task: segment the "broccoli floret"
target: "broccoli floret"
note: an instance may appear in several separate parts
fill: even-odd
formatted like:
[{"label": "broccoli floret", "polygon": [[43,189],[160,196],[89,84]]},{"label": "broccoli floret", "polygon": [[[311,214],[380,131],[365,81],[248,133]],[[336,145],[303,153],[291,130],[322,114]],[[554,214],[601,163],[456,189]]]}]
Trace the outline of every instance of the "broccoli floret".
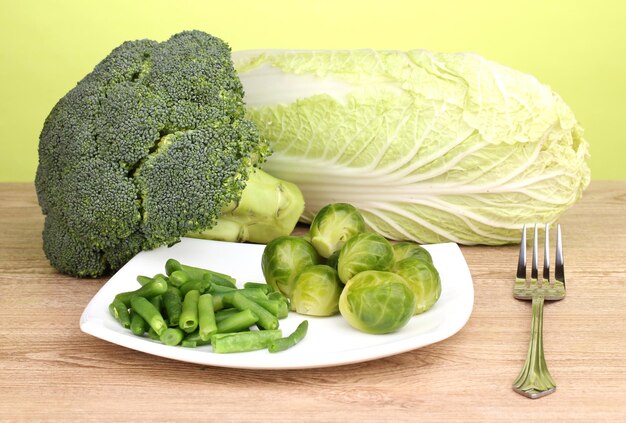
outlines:
[{"label": "broccoli floret", "polygon": [[[259,137],[257,129],[245,116],[242,87],[231,61],[229,46],[220,39],[200,31],[185,31],[161,43],[150,40],[127,41],[115,49],[55,105],[44,124],[39,141],[39,163],[35,182],[40,205],[46,217],[43,235],[44,250],[53,267],[70,275],[96,277],[119,268],[139,251],[175,243],[184,235],[218,239],[269,242],[275,235],[272,230],[246,237],[242,229],[235,236],[207,230],[221,227],[222,212],[232,215],[236,211],[245,188],[246,198],[273,194],[278,201],[264,201],[240,223],[242,228],[255,223],[249,216],[254,214],[266,225],[274,219],[280,222],[283,231],[291,231],[304,207],[301,192],[293,185],[279,180],[271,187],[253,182],[266,176],[256,167],[271,153],[267,142]],[[290,213],[284,212],[287,203]]]}]

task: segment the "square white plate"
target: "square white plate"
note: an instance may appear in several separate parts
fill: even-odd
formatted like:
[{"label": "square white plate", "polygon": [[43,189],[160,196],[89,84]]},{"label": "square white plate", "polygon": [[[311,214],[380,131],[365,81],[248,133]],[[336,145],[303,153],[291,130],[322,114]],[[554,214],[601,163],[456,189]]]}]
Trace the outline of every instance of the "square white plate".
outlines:
[{"label": "square white plate", "polygon": [[243,353],[223,354],[212,353],[211,346],[192,348],[167,346],[146,337],[138,337],[122,327],[109,313],[108,306],[117,293],[136,289],[140,286],[136,279],[138,274],[150,276],[165,272],[164,265],[167,259],[174,258],[185,264],[209,269],[234,276],[239,286],[246,282],[264,282],[261,267],[261,257],[265,245],[233,243],[184,238],[172,247],[164,247],[139,253],[116,273],[99,291],[88,304],[80,319],[81,331],[118,345],[155,355],[177,360],[213,366],[253,369],[292,369],[334,366],[371,360],[412,350],[441,341],[453,335],[463,327],[469,318],[473,307],[474,293],[472,279],[463,255],[456,244],[449,243],[424,246],[431,254],[441,277],[442,289],[441,297],[432,309],[420,315],[414,316],[404,328],[392,334],[374,335],[360,332],[348,325],[341,315],[323,318],[299,315],[290,311],[288,318],[280,320],[280,326],[285,336],[292,332],[302,320],[309,320],[309,327],[305,339],[294,347],[279,353],[270,353],[264,350]]}]

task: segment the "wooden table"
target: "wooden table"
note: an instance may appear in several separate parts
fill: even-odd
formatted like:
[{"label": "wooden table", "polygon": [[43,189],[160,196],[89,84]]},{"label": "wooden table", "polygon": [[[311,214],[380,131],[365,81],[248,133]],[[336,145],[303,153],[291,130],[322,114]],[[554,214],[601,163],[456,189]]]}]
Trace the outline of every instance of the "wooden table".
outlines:
[{"label": "wooden table", "polygon": [[470,320],[458,334],[440,343],[384,359],[341,367],[287,371],[255,371],[208,367],[164,359],[114,345],[80,332],[78,319],[87,303],[107,279],[81,280],[60,275],[48,265],[41,248],[42,219],[32,184],[0,184],[0,343],[0,420],[39,421],[169,421],[177,419],[193,421],[308,421],[345,422],[418,421],[429,422],[546,421],[573,422],[626,421],[626,202],[626,182],[593,182],[582,200],[563,216],[568,297],[564,301],[546,306],[544,329],[545,352],[550,369],[559,387],[554,395],[532,401],[513,392],[510,386],[524,362],[529,335],[530,304],[511,298],[512,278],[517,259],[517,247],[462,247],[475,283],[475,306]]}]

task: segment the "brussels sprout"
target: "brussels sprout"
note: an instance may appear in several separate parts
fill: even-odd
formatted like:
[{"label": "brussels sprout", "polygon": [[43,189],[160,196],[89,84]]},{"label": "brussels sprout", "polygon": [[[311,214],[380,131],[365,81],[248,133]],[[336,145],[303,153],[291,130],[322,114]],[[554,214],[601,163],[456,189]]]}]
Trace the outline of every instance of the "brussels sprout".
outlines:
[{"label": "brussels sprout", "polygon": [[368,270],[375,270],[386,271],[391,270],[394,264],[394,252],[390,242],[380,235],[373,233],[363,233],[350,238],[341,250],[339,255],[338,266],[338,273],[341,281],[345,283],[357,273]]},{"label": "brussels sprout", "polygon": [[416,299],[416,309],[415,314],[419,314],[428,310],[434,305],[441,295],[441,282],[439,274],[435,267],[429,261],[414,257],[410,257],[398,262],[394,268],[394,272],[404,278],[415,295]]},{"label": "brussels sprout", "polygon": [[310,227],[311,242],[321,256],[327,258],[337,251],[341,249],[345,242],[354,236],[365,231],[365,223],[363,218],[357,209],[352,205],[345,203],[333,203],[322,208],[315,216]]},{"label": "brussels sprout", "polygon": [[339,308],[342,315],[350,325],[357,329],[367,333],[380,334],[392,332],[404,327],[415,313],[415,297],[408,284],[401,276],[390,272],[378,271],[364,271],[354,276],[345,286],[339,299]]},{"label": "brussels sprout", "polygon": [[308,266],[320,263],[320,258],[313,246],[303,238],[292,236],[282,236],[275,239],[268,243],[263,252],[261,265],[263,274],[267,283],[276,291],[280,291],[288,298],[290,298],[295,280],[301,271]]},{"label": "brussels sprout", "polygon": [[314,265],[308,267],[302,271],[296,279],[292,293],[291,304],[292,310],[300,314],[316,316],[330,316],[336,314],[339,310],[338,306],[339,298],[343,288],[343,284],[339,280],[336,270],[326,265]]},{"label": "brussels sprout", "polygon": [[398,242],[393,245],[396,263],[404,259],[411,257],[415,257],[423,259],[428,262],[432,263],[432,258],[430,254],[426,249],[419,245],[411,242]]}]

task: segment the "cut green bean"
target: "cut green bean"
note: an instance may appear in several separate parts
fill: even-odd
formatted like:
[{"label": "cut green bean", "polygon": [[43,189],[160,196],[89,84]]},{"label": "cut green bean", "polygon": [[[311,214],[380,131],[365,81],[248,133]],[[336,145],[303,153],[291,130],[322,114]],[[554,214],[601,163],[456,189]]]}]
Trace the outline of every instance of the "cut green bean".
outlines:
[{"label": "cut green bean", "polygon": [[184,284],[179,288],[182,296],[184,297],[189,291],[193,290],[197,290],[201,294],[208,290],[210,286],[209,282],[202,280],[191,280]]},{"label": "cut green bean", "polygon": [[160,335],[160,341],[165,344],[169,346],[174,346],[180,344],[184,336],[184,332],[179,328],[168,328]]},{"label": "cut green bean", "polygon": [[288,306],[284,301],[280,300],[258,299],[254,299],[255,302],[270,312],[279,319],[283,319],[287,317],[289,310]]},{"label": "cut green bean", "polygon": [[263,289],[255,288],[244,288],[242,289],[238,289],[237,291],[244,295],[247,298],[256,300],[257,299],[267,299],[268,297],[266,293],[265,293]]},{"label": "cut green bean", "polygon": [[149,327],[148,331],[147,333],[149,338],[153,340],[160,341],[160,336],[155,332],[153,328]]},{"label": "cut green bean", "polygon": [[205,341],[200,338],[200,335],[198,330],[195,331],[186,335],[181,343],[182,346],[190,348],[201,346],[208,345],[210,344],[210,340]]},{"label": "cut green bean", "polygon": [[151,277],[146,276],[142,275],[138,275],[136,278],[137,282],[142,286],[143,286],[155,280]]},{"label": "cut green bean", "polygon": [[271,286],[265,283],[253,282],[245,282],[243,286],[244,288],[259,289],[263,290],[264,293],[269,295],[270,293],[274,292]]},{"label": "cut green bean", "polygon": [[271,342],[268,347],[268,350],[272,353],[283,351],[294,346],[302,340],[305,336],[307,332],[308,328],[308,322],[309,321],[305,320],[299,324],[295,331],[286,337],[277,339]]},{"label": "cut green bean", "polygon": [[282,332],[279,328],[272,330],[255,331],[232,333],[220,333],[216,334],[211,337],[211,343],[213,348],[213,352],[218,353],[228,353],[252,351],[267,348],[271,342],[282,337]]},{"label": "cut green bean", "polygon": [[279,300],[283,301],[289,308],[289,302],[288,298],[278,291],[274,291],[269,294],[268,295],[268,299],[273,300]]},{"label": "cut green bean", "polygon": [[223,293],[230,292],[237,290],[237,288],[230,287],[217,284],[210,284],[210,286],[209,290],[211,294]]},{"label": "cut green bean", "polygon": [[243,330],[249,329],[250,326],[256,323],[259,319],[257,315],[253,312],[248,309],[247,310],[239,311],[236,313],[231,315],[217,323],[217,333],[239,332]]},{"label": "cut green bean", "polygon": [[213,305],[212,294],[204,294],[199,296],[198,303],[198,328],[201,340],[208,341],[212,335],[216,333],[218,329],[216,323]]},{"label": "cut green bean", "polygon": [[232,308],[228,308],[220,310],[215,312],[215,316],[216,322],[217,323],[225,319],[226,318],[231,316],[239,312],[239,310],[233,307]]},{"label": "cut green bean", "polygon": [[228,275],[210,270],[183,264],[176,260],[172,258],[167,261],[165,267],[167,275],[171,275],[175,271],[182,271],[188,274],[191,279],[203,279],[205,275],[207,275],[215,280],[228,281],[234,285],[236,283],[235,279]]},{"label": "cut green bean", "polygon": [[169,275],[169,278],[172,285],[176,287],[180,287],[191,280],[191,279],[187,273],[181,270],[176,270]]},{"label": "cut green bean", "polygon": [[179,324],[180,315],[182,311],[182,296],[179,289],[171,285],[163,295],[162,293],[163,302],[169,326],[178,326]]},{"label": "cut green bean", "polygon": [[179,327],[186,332],[190,333],[196,330],[198,326],[198,302],[200,294],[198,290],[190,290],[184,297],[182,305],[182,309],[179,321]]},{"label": "cut green bean", "polygon": [[149,300],[159,312],[161,312],[163,308],[162,298],[162,294],[160,295],[159,295],[149,298]]},{"label": "cut green bean", "polygon": [[137,313],[133,310],[131,310],[131,314],[130,329],[133,334],[139,336],[143,336],[146,331],[147,331],[149,326],[143,317],[142,317]]},{"label": "cut green bean", "polygon": [[133,296],[130,301],[132,310],[139,314],[159,336],[164,332],[167,326],[161,314],[150,301],[143,297],[139,296]]},{"label": "cut green bean", "polygon": [[115,298],[109,306],[109,310],[112,316],[125,328],[130,328],[131,322],[129,311],[127,306],[121,301]]},{"label": "cut green bean", "polygon": [[163,279],[157,278],[136,290],[117,294],[115,298],[121,301],[128,307],[130,307],[132,297],[137,296],[147,298],[151,298],[158,295],[163,294],[167,289],[167,281]]},{"label": "cut green bean", "polygon": [[264,329],[269,330],[277,329],[279,325],[277,317],[255,302],[245,296],[239,291],[225,294],[225,301],[241,311],[248,309],[255,313],[259,318],[257,325]]}]

